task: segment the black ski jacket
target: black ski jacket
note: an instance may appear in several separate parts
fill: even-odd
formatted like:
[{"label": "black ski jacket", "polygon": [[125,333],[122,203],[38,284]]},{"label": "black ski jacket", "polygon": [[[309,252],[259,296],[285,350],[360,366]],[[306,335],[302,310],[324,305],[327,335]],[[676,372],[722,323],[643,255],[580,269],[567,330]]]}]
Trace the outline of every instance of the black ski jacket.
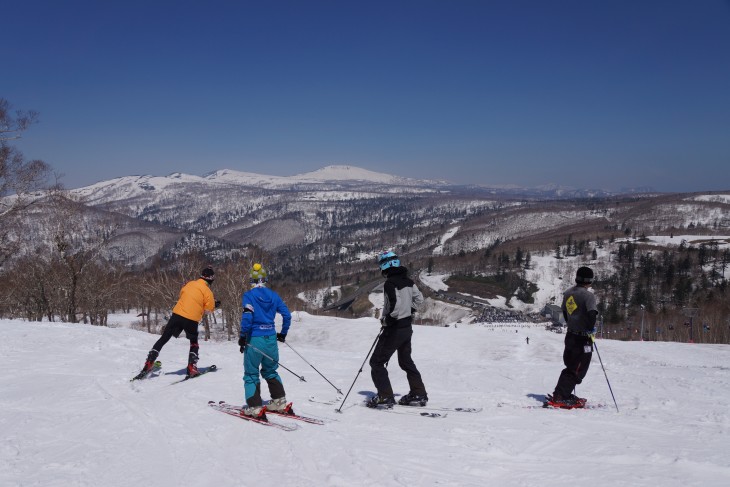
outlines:
[{"label": "black ski jacket", "polygon": [[384,285],[384,297],[383,322],[384,326],[400,328],[410,326],[412,322],[412,313],[418,309],[423,302],[423,295],[412,280],[407,275],[407,268],[401,266],[389,268],[384,271],[386,278]]}]

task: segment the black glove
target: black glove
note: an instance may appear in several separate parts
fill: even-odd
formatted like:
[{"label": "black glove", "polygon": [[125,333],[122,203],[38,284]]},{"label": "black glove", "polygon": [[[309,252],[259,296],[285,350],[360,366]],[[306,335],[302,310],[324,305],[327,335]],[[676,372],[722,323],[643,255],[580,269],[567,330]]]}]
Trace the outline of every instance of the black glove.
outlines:
[{"label": "black glove", "polygon": [[277,333],[277,341],[284,343],[286,338],[286,334],[281,333]]},{"label": "black glove", "polygon": [[247,338],[243,336],[241,336],[238,341],[238,344],[240,348],[240,352],[243,354],[247,344]]},{"label": "black glove", "polygon": [[216,308],[219,308],[221,304],[221,301],[220,300],[216,300],[214,304],[215,309]]},{"label": "black glove", "polygon": [[386,315],[385,318],[385,325],[383,326],[396,326],[398,322],[398,320],[390,315]]}]

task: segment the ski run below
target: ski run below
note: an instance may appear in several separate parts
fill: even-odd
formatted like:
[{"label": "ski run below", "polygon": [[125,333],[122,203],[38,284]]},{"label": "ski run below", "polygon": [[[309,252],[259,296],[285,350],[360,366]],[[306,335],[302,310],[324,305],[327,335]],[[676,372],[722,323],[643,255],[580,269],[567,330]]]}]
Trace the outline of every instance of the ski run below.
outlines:
[{"label": "ski run below", "polygon": [[[280,362],[306,379],[304,383],[280,367],[287,395],[297,413],[326,420],[324,426],[303,423],[294,431],[281,431],[219,413],[207,405],[210,399],[243,405],[242,358],[236,342],[200,342],[200,366],[218,364],[217,372],[171,386],[184,375],[188,345],[185,338],[170,341],[159,356],[163,368],[157,377],[131,382],[157,337],[122,326],[114,327],[2,320],[0,399],[0,486],[218,486],[585,486],[730,486],[730,346],[598,340],[599,351],[620,409],[617,413],[596,353],[587,376],[576,394],[601,407],[588,410],[552,410],[535,407],[554,387],[562,367],[563,336],[545,331],[542,326],[473,324],[454,327],[414,327],[413,355],[429,392],[429,407],[483,407],[475,414],[450,413],[439,420],[407,414],[390,414],[358,406],[374,391],[367,362],[339,414],[332,405],[310,402],[309,397],[336,398],[338,393],[285,344],[280,344]],[[286,341],[342,391],[347,392],[380,328],[375,318],[350,320],[301,314],[293,323]],[[394,356],[388,369],[396,393],[408,393],[407,381]],[[261,394],[269,399],[265,382]],[[276,422],[295,423],[278,416]]]}]

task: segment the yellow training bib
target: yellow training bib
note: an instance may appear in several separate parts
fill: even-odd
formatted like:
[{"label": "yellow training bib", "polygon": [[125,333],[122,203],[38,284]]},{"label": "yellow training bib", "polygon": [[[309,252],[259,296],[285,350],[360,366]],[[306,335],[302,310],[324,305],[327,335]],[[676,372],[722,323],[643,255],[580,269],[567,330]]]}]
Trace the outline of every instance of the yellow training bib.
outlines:
[{"label": "yellow training bib", "polygon": [[567,299],[566,304],[566,308],[567,310],[569,315],[572,315],[574,311],[578,308],[578,306],[575,301],[573,296],[571,296]]}]

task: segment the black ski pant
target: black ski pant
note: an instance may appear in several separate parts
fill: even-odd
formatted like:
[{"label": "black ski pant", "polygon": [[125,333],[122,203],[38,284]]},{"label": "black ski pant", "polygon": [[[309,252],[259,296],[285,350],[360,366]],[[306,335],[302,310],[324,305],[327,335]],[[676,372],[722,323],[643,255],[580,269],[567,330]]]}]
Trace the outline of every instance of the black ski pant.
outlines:
[{"label": "black ski pant", "polygon": [[190,340],[190,346],[188,363],[191,364],[197,363],[199,347],[198,342],[198,322],[183,317],[173,313],[163,331],[162,335],[153,346],[155,358],[167,342],[173,337],[178,338],[182,331],[185,331],[187,339]]},{"label": "black ski pant", "polygon": [[411,341],[413,331],[411,326],[396,328],[385,327],[380,337],[369,362],[371,369],[371,376],[379,397],[386,397],[393,396],[393,392],[386,366],[393,354],[397,351],[398,363],[401,369],[405,370],[411,393],[426,394],[426,390],[418,370],[411,357],[412,350]]},{"label": "black ski pant", "polygon": [[564,399],[569,397],[573,392],[577,384],[580,384],[587,373],[591,360],[593,347],[591,337],[568,332],[565,338],[565,347],[563,355],[563,359],[565,366],[561,373],[553,395]]}]

